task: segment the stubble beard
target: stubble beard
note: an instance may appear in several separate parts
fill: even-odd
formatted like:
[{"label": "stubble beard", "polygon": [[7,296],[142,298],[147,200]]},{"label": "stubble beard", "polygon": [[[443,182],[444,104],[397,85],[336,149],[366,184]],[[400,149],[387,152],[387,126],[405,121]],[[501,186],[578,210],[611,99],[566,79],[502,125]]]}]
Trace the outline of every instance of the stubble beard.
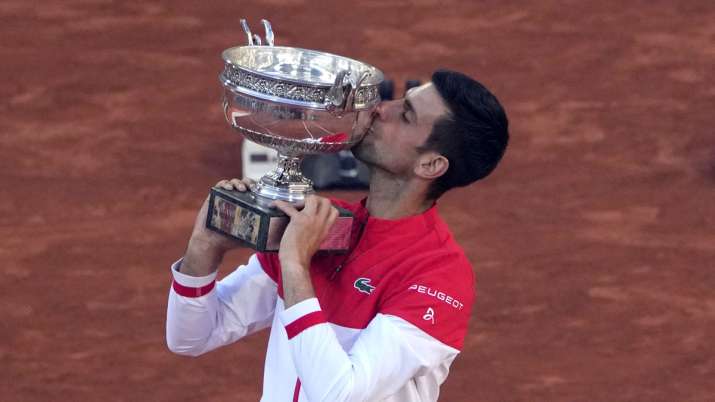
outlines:
[{"label": "stubble beard", "polygon": [[373,130],[372,123],[366,131],[367,131],[360,142],[358,143],[351,149],[354,156],[359,160],[367,165],[372,166],[377,162],[377,157],[376,153],[377,149],[371,137],[375,134]]}]

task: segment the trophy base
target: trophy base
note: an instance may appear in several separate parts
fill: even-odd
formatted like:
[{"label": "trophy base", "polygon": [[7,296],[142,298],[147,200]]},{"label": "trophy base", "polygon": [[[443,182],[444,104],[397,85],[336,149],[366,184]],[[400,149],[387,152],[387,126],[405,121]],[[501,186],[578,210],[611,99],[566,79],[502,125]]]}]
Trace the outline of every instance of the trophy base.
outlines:
[{"label": "trophy base", "polygon": [[[260,200],[251,192],[228,191],[214,186],[210,191],[209,207],[206,222],[206,227],[212,230],[241,241],[250,247],[258,251],[275,252],[279,250],[281,238],[289,221],[289,217],[279,209],[268,206],[266,201]],[[354,217],[350,211],[336,206],[340,214],[320,247],[320,251],[335,252],[345,252],[349,249],[352,225]]]}]

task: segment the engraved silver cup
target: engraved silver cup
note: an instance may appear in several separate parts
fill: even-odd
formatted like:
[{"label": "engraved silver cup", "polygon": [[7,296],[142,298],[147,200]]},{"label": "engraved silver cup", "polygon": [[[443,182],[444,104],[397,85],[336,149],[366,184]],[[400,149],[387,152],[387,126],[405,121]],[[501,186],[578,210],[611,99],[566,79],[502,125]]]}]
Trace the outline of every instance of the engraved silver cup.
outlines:
[{"label": "engraved silver cup", "polygon": [[366,131],[357,128],[358,116],[362,113],[371,113],[380,101],[378,87],[384,78],[382,72],[369,64],[329,53],[292,47],[274,46],[272,28],[268,21],[262,20],[266,32],[265,45],[258,35],[252,34],[245,20],[240,21],[248,40],[248,45],[226,49],[222,55],[226,65],[219,77],[224,89],[223,108],[228,123],[248,140],[276,149],[279,156],[277,167],[262,177],[251,190],[256,196],[257,201],[265,203],[277,199],[300,205],[308,194],[314,191],[310,180],[301,174],[300,165],[303,155],[335,152],[352,147],[362,139]]},{"label": "engraved silver cup", "polygon": [[[300,172],[300,161],[305,154],[336,152],[352,147],[362,139],[367,128],[358,125],[359,115],[366,113],[370,114],[380,101],[378,88],[384,75],[375,67],[356,60],[324,52],[290,47],[274,46],[273,33],[270,22],[263,20],[266,33],[264,46],[260,36],[252,34],[245,20],[240,20],[248,41],[247,45],[226,49],[222,55],[226,65],[219,78],[224,88],[223,109],[228,123],[250,141],[276,149],[278,153],[278,166],[258,180],[249,192],[228,191],[217,187],[211,188],[206,223],[207,228],[243,241],[249,246],[260,251],[278,251],[281,238],[289,219],[283,212],[270,206],[273,200],[282,200],[300,206],[308,195],[314,192],[311,181]],[[349,249],[354,218],[351,212],[336,206],[339,215],[319,249],[328,252],[343,252]],[[371,119],[361,118],[363,124]]]}]

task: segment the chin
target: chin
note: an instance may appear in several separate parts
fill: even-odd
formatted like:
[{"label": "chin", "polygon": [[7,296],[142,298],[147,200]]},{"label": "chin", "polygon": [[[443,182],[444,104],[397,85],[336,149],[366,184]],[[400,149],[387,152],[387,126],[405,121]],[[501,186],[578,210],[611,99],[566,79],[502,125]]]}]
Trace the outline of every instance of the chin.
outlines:
[{"label": "chin", "polygon": [[363,140],[356,144],[351,150],[355,158],[367,164],[371,164],[374,158],[373,156],[375,149],[374,145],[369,142],[366,142],[364,138]]}]

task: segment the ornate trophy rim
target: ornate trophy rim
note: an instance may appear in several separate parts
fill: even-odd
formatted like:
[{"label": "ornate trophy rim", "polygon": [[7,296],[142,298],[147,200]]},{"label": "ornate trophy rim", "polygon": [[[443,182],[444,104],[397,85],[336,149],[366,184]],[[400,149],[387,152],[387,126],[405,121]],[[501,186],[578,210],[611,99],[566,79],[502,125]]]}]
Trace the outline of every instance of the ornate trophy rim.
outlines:
[{"label": "ornate trophy rim", "polygon": [[315,56],[325,56],[336,60],[340,60],[358,66],[362,66],[377,73],[366,79],[365,86],[378,85],[384,78],[382,71],[375,67],[367,63],[348,57],[335,54],[329,52],[306,48],[287,46],[271,46],[249,45],[243,45],[225,49],[222,53],[223,62],[233,65],[238,68],[265,77],[309,86],[322,87],[331,87],[335,79],[319,83],[310,80],[306,80],[277,75],[237,63],[230,58],[230,54],[245,51],[275,51],[291,51],[298,52],[302,54],[311,54]]},{"label": "ornate trophy rim", "polygon": [[[237,92],[247,94],[260,99],[313,109],[325,109],[334,102],[331,91],[347,82],[355,89],[351,104],[346,106],[354,110],[363,110],[371,108],[380,102],[378,85],[384,80],[383,72],[371,65],[351,58],[321,51],[296,47],[278,46],[261,46],[249,45],[231,47],[222,52],[225,67],[219,78],[223,85]],[[324,64],[340,62],[346,67],[343,77],[336,68],[334,75],[324,78],[304,79],[261,69],[240,58],[252,59],[260,52],[279,58],[280,55],[295,57],[321,58]]]}]

